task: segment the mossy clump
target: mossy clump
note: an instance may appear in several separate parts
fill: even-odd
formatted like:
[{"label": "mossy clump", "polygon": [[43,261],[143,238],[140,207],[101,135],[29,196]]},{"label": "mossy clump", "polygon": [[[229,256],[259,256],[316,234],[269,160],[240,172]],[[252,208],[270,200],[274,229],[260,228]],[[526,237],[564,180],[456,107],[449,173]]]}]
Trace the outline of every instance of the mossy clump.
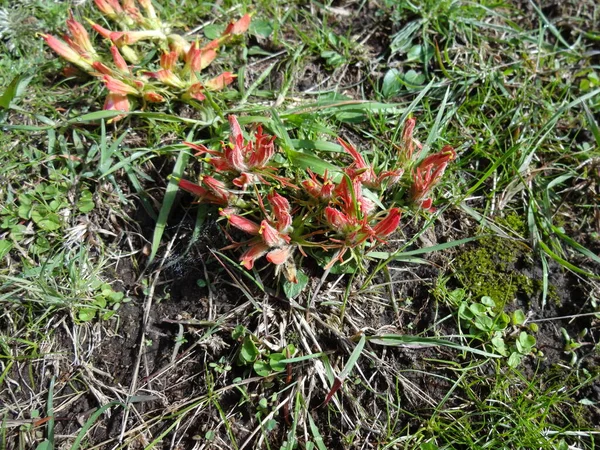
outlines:
[{"label": "mossy clump", "polygon": [[516,265],[523,256],[523,251],[518,242],[498,237],[484,237],[475,245],[458,255],[455,261],[455,275],[464,287],[468,290],[477,298],[488,296],[494,299],[499,308],[503,309],[504,305],[514,299],[519,293],[530,296],[536,293],[539,289],[539,282],[518,271]]}]

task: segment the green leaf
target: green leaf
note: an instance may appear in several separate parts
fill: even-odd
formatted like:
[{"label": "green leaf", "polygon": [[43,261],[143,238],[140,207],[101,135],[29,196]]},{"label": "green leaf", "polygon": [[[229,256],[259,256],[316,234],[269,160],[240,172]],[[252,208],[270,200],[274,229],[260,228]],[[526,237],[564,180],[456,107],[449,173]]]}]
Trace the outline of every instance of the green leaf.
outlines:
[{"label": "green leaf", "polygon": [[242,346],[240,350],[240,356],[241,362],[245,364],[254,362],[258,358],[259,352],[251,336],[246,336],[243,342]]},{"label": "green leaf", "polygon": [[154,232],[151,247],[151,253],[148,260],[149,265],[154,259],[159,249],[163,234],[166,227],[168,218],[175,201],[176,195],[179,188],[176,179],[181,178],[190,156],[190,152],[186,150],[181,150],[178,155],[177,160],[173,169],[172,176],[167,187]]},{"label": "green leaf", "polygon": [[403,77],[402,77],[405,83],[410,85],[417,86],[421,86],[424,82],[425,84],[426,79],[424,75],[415,71],[411,69],[405,73]]},{"label": "green leaf", "polygon": [[81,308],[78,312],[78,319],[82,322],[88,322],[94,319],[95,315],[96,315],[97,309],[95,308]]},{"label": "green leaf", "polygon": [[85,437],[87,433],[94,424],[103,413],[114,406],[123,406],[121,402],[112,401],[97,409],[89,418],[83,426],[77,436],[70,450],[77,450]]},{"label": "green leaf", "polygon": [[524,324],[526,317],[522,310],[518,309],[519,310],[514,311],[512,315],[512,324],[518,326]]},{"label": "green leaf", "polygon": [[39,444],[38,445],[35,450],[53,450],[53,446],[48,439],[45,439],[44,441]]},{"label": "green leaf", "polygon": [[414,45],[408,50],[406,58],[406,62],[416,61],[425,64],[427,64],[434,54],[433,48],[429,46],[425,46],[418,44],[419,45]]},{"label": "green leaf", "polygon": [[502,356],[475,348],[473,348],[447,340],[436,338],[388,334],[390,335],[377,335],[369,336],[368,339],[373,344],[388,346],[394,346],[405,345],[431,347],[432,346],[443,346],[457,350],[469,352],[482,356],[492,358],[499,358]]},{"label": "green leaf", "polygon": [[61,220],[59,215],[55,213],[45,213],[36,208],[32,210],[31,218],[42,230],[49,231],[54,231],[61,228]]},{"label": "green leaf", "polygon": [[223,32],[225,28],[223,25],[215,24],[211,24],[204,27],[203,30],[204,35],[207,39],[211,40],[219,38]]},{"label": "green leaf", "polygon": [[507,362],[507,363],[511,368],[515,368],[520,364],[521,360],[521,356],[518,352],[513,352],[510,356]]},{"label": "green leaf", "polygon": [[404,53],[408,52],[411,47],[412,42],[415,37],[417,32],[421,26],[424,19],[420,19],[408,23],[398,32],[394,35],[392,41],[390,45],[390,49],[392,54],[397,53]]},{"label": "green leaf", "polygon": [[495,302],[491,297],[487,296],[483,296],[480,301],[481,303],[482,304],[490,308],[494,308],[496,307],[496,303]]},{"label": "green leaf", "polygon": [[77,204],[79,211],[85,214],[91,211],[95,208],[95,204],[93,200],[93,194],[88,190],[84,190],[81,194],[80,198]]},{"label": "green leaf", "polygon": [[384,98],[389,98],[394,96],[398,94],[401,90],[403,86],[400,73],[397,69],[393,68],[388,70],[384,77],[382,85],[382,94]]},{"label": "green leaf", "polygon": [[309,169],[322,176],[327,170],[330,174],[339,172],[341,170],[336,166],[327,162],[316,156],[311,154],[305,153],[290,149],[286,149],[286,153],[291,164],[299,168],[305,169]]},{"label": "green leaf", "polygon": [[274,353],[269,356],[269,364],[273,371],[280,372],[285,370],[286,369],[286,365],[287,364],[279,362],[285,360],[286,356],[282,353]]},{"label": "green leaf", "polygon": [[304,290],[308,283],[309,279],[307,275],[303,271],[299,270],[296,275],[297,283],[293,283],[285,280],[283,284],[283,290],[285,294],[288,299],[292,299],[298,296]]},{"label": "green leaf", "polygon": [[29,76],[17,75],[11,82],[4,92],[0,98],[0,108],[9,109],[12,103],[20,98],[23,94],[26,88],[34,76]]},{"label": "green leaf", "polygon": [[501,334],[502,333],[497,333],[491,340],[491,342],[497,352],[503,356],[507,356],[508,352],[507,347]]},{"label": "green leaf", "polygon": [[439,448],[438,446],[432,443],[422,443],[420,446],[420,450],[438,450]]},{"label": "green leaf", "polygon": [[249,29],[249,33],[265,38],[269,37],[272,33],[274,29],[271,21],[263,19],[256,19],[251,22]]},{"label": "green leaf", "polygon": [[260,376],[265,377],[270,375],[271,371],[269,364],[262,360],[258,360],[254,363],[253,367],[255,372]]},{"label": "green leaf", "polygon": [[494,325],[493,319],[486,315],[479,315],[475,318],[474,323],[475,327],[483,331],[489,332],[493,329]]},{"label": "green leaf", "polygon": [[0,242],[0,259],[2,259],[13,247],[13,243],[9,241],[6,239],[1,239]]}]

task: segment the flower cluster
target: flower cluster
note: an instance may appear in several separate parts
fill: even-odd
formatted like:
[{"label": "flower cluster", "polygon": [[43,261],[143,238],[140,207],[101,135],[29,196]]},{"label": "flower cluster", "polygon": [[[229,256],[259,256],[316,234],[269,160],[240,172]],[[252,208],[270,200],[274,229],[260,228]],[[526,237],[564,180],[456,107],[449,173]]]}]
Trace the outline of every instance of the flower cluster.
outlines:
[{"label": "flower cluster", "polygon": [[[455,151],[448,145],[440,152],[418,161],[422,146],[412,137],[415,121],[410,118],[405,124],[402,146],[398,150],[396,162],[391,168],[378,168],[370,164],[356,148],[342,139],[337,139],[352,161],[334,173],[306,171],[306,176],[297,183],[298,176],[289,164],[275,162],[275,138],[264,133],[262,127],[258,125],[252,139],[246,140],[236,117],[232,115],[228,118],[231,131],[230,141],[217,150],[189,142],[184,143],[194,149],[206,164],[206,170],[197,183],[181,179],[178,186],[199,197],[199,201],[219,205],[221,215],[231,227],[250,236],[247,240],[233,244],[227,248],[245,247],[239,262],[248,269],[253,268],[255,261],[263,256],[291,282],[297,282],[294,255],[297,250],[304,255],[312,249],[331,252],[330,266],[338,262],[343,263],[355,257],[359,264],[364,251],[384,242],[399,226],[402,214],[401,206],[432,209],[431,189],[440,180],[449,162],[456,157]],[[408,194],[402,203],[389,201],[404,192]],[[352,257],[343,259],[349,250]]]},{"label": "flower cluster", "polygon": [[[103,55],[95,48],[85,27],[73,17],[72,12],[67,22],[68,33],[61,39],[48,34],[42,34],[43,39],[58,55],[104,83],[108,91],[104,106],[105,110],[129,111],[131,107],[129,97],[139,97],[145,102],[160,103],[172,98],[203,101],[207,92],[222,90],[236,78],[231,72],[224,72],[215,77],[205,79],[199,74],[210,65],[217,56],[218,49],[246,32],[250,24],[251,17],[247,14],[237,21],[229,24],[220,37],[203,45],[197,41],[189,42],[181,36],[170,32],[169,26],[160,20],[150,0],[138,0],[139,9],[135,0],[94,0],[97,7],[105,16],[120,27],[122,31],[112,31],[90,21],[92,29],[110,44],[110,56]],[[140,51],[132,46],[143,42],[151,42],[160,49],[160,57],[155,70],[146,70],[139,66],[142,60]]]}]

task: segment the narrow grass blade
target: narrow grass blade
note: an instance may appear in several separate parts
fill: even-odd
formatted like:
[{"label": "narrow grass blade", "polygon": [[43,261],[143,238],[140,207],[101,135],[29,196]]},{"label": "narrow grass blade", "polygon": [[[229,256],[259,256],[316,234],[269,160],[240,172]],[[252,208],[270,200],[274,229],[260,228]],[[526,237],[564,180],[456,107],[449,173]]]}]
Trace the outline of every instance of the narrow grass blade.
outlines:
[{"label": "narrow grass blade", "polygon": [[55,381],[55,375],[51,379],[48,390],[48,399],[47,410],[46,414],[49,419],[47,423],[47,439],[52,449],[54,446],[54,427],[55,423],[54,412],[53,400]]},{"label": "narrow grass blade", "polygon": [[421,346],[425,347],[438,346],[443,346],[457,350],[471,353],[490,358],[502,358],[502,356],[482,350],[455,343],[451,341],[436,338],[398,335],[389,334],[389,335],[370,336],[368,339],[371,343],[380,345],[389,346],[410,345],[418,347]]},{"label": "narrow grass blade", "polygon": [[459,246],[472,241],[478,240],[489,235],[481,235],[479,236],[471,237],[427,247],[414,250],[401,252],[396,254],[392,252],[369,252],[367,256],[379,259],[390,259],[392,260],[405,259],[406,257],[440,251]]},{"label": "narrow grass blade", "polygon": [[96,122],[101,120],[110,119],[124,114],[128,114],[122,111],[108,110],[104,110],[98,111],[81,115],[67,121],[67,125],[72,125],[84,122]]},{"label": "narrow grass blade", "polygon": [[538,244],[542,250],[543,250],[553,259],[560,264],[572,271],[585,276],[595,279],[600,279],[600,275],[594,274],[585,270],[581,269],[563,258],[552,251],[544,242],[540,240]]},{"label": "narrow grass blade", "polygon": [[246,91],[240,101],[238,106],[246,103],[248,99],[258,88],[269,75],[277,63],[273,63],[265,70],[261,74],[252,84]]},{"label": "narrow grass blade", "polygon": [[78,450],[80,447],[80,445],[87,433],[97,420],[103,413],[109,409],[114,406],[123,406],[123,404],[119,402],[113,401],[97,409],[89,418],[81,429],[76,438],[70,450]]},{"label": "narrow grass blade", "polygon": [[319,430],[310,414],[306,414],[309,420],[309,424],[311,432],[313,436],[314,442],[319,450],[327,450],[327,447],[325,446],[323,438],[319,431]]},{"label": "narrow grass blade", "polygon": [[594,116],[587,103],[583,103],[583,105],[589,127],[593,135],[597,145],[600,147],[600,129],[594,117]]},{"label": "narrow grass blade", "polygon": [[335,377],[333,385],[321,406],[326,406],[335,394],[341,387],[345,379],[350,373],[356,364],[358,360],[361,355],[363,349],[366,342],[366,336],[362,335],[360,340],[353,351],[344,368],[339,375]]},{"label": "narrow grass blade", "polygon": [[540,18],[540,20],[544,23],[547,28],[564,46],[570,50],[573,48],[562,36],[558,29],[554,25],[544,14],[534,1],[530,0],[529,2],[536,12]]},{"label": "narrow grass blade", "polygon": [[174,203],[178,189],[178,184],[175,178],[181,178],[190,156],[190,152],[182,149],[179,153],[172,174],[173,178],[169,180],[154,232],[151,248],[151,253],[148,260],[148,264],[151,264],[155,257],[159,249],[162,237],[164,233],[169,215]]}]

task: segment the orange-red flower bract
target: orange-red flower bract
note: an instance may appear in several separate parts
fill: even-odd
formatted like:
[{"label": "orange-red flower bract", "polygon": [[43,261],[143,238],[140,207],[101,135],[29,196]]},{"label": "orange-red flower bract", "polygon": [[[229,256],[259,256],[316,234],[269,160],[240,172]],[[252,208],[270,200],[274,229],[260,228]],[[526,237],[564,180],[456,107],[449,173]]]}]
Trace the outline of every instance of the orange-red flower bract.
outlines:
[{"label": "orange-red flower bract", "polygon": [[396,230],[399,225],[401,217],[401,211],[397,208],[392,208],[388,213],[388,215],[376,225],[372,229],[374,234],[377,238],[382,239],[390,235]]},{"label": "orange-red flower bract", "polygon": [[62,41],[51,35],[45,34],[41,34],[42,38],[46,41],[47,45],[60,56],[72,63],[78,66],[87,72],[92,71],[92,67],[90,61],[87,60],[74,49],[66,43]]},{"label": "orange-red flower bract", "polygon": [[413,184],[411,188],[411,200],[415,202],[421,203],[421,206],[428,210],[431,206],[431,200],[424,198],[431,189],[439,180],[443,174],[449,162],[456,158],[456,152],[451,146],[447,145],[439,153],[428,156],[419,164],[413,172]]}]

